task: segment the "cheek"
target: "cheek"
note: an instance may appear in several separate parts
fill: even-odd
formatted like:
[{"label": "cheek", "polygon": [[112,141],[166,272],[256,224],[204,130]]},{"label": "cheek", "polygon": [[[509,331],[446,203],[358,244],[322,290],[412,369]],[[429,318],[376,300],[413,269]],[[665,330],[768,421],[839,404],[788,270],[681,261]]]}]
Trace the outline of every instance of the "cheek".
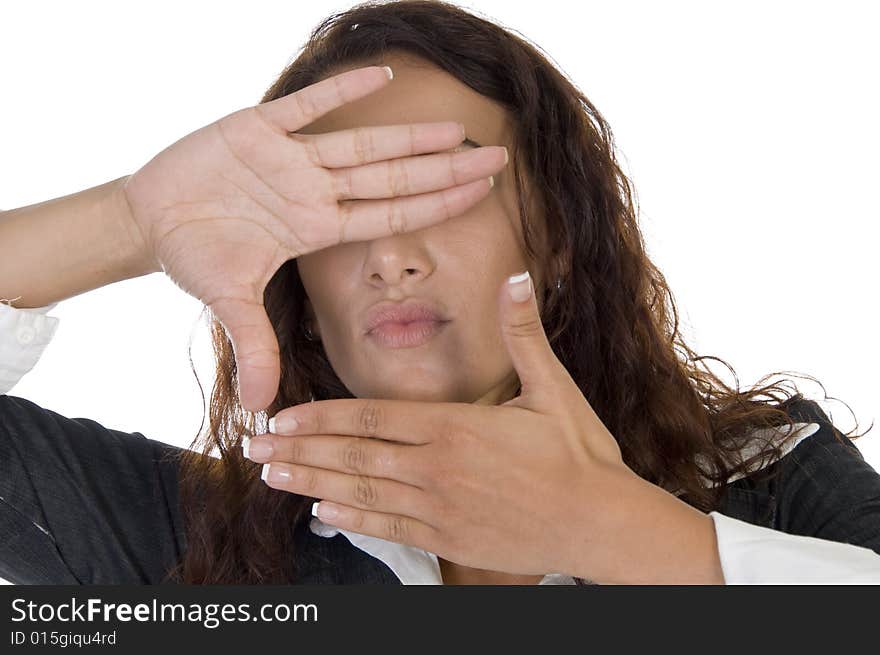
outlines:
[{"label": "cheek", "polygon": [[338,300],[348,292],[344,291],[351,286],[355,268],[351,257],[346,256],[340,246],[322,250],[297,258],[297,268],[305,291],[312,305],[320,316],[339,318],[340,305],[345,304]]},{"label": "cheek", "polygon": [[471,275],[459,279],[459,301],[456,306],[460,319],[457,327],[460,332],[461,346],[469,358],[483,360],[494,357],[501,343],[499,306],[501,286],[506,276],[507,269],[497,265],[494,260],[488,260],[479,271],[473,271]]},{"label": "cheek", "polygon": [[325,273],[333,268],[332,262],[333,258],[332,253],[332,249],[326,249],[296,258],[296,264],[299,275],[307,292],[312,291],[323,278]]}]

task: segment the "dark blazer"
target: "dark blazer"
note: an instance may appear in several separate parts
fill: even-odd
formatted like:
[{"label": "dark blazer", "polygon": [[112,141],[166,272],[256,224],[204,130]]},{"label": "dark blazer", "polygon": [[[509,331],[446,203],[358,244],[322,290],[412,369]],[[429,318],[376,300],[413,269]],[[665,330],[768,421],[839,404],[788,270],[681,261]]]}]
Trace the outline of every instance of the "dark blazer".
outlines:
[{"label": "dark blazer", "polygon": [[[185,536],[178,508],[177,472],[174,457],[181,449],[142,435],[109,429],[90,419],[65,417],[16,396],[0,395],[0,577],[18,584],[158,584],[185,551]],[[748,522],[786,532],[865,546],[880,554],[880,476],[863,458],[853,443],[840,443],[833,434],[831,422],[814,401],[800,401],[792,410],[801,422],[818,422],[822,429],[802,441],[773,466],[779,475],[758,483],[755,474],[728,484],[720,513]],[[297,530],[300,584],[401,584],[387,565],[351,544],[342,533],[330,538],[313,534],[305,521]]]}]

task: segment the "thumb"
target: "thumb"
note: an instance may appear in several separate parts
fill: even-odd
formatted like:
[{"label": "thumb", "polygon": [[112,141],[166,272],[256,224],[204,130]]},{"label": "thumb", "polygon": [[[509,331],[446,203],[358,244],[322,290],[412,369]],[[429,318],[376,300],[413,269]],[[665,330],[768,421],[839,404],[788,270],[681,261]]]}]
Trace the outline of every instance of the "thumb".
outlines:
[{"label": "thumb", "polygon": [[257,412],[266,408],[276,397],[280,379],[279,347],[276,335],[262,303],[251,299],[226,297],[216,301],[210,305],[212,312],[225,328],[232,343],[235,357],[239,387],[240,404],[247,411]]},{"label": "thumb", "polygon": [[511,276],[504,284],[501,302],[501,330],[503,339],[521,384],[521,397],[540,405],[548,404],[559,392],[557,385],[560,363],[548,341],[541,319],[530,273],[526,271],[522,274]]}]

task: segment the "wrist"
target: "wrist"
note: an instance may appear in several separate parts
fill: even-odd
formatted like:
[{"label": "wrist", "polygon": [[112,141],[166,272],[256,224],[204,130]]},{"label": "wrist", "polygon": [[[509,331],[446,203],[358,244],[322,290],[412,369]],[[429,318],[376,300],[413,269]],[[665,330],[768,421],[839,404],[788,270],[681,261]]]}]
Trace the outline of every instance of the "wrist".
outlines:
[{"label": "wrist", "polygon": [[162,271],[161,267],[150,246],[148,239],[134,218],[133,212],[125,191],[125,185],[130,176],[126,175],[110,182],[108,186],[108,194],[105,212],[106,221],[116,238],[122,264],[126,269],[126,277],[135,277]]},{"label": "wrist", "polygon": [[589,579],[600,584],[666,585],[725,584],[712,517],[692,507],[672,494],[640,477],[626,466],[614,470],[607,503],[601,517],[578,529],[576,543],[589,545],[573,568],[574,576]]}]

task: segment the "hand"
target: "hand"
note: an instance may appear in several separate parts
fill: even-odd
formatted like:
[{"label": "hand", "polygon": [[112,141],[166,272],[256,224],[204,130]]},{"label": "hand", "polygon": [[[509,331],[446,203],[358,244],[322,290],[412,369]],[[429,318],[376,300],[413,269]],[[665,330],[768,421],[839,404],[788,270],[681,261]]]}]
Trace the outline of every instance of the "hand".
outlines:
[{"label": "hand", "polygon": [[[584,560],[594,564],[596,574],[606,571],[602,558],[615,558],[614,544],[600,539],[579,539],[592,530],[601,535],[606,515],[613,513],[611,503],[636,475],[623,463],[617,442],[601,422],[551,348],[541,322],[533,289],[527,289],[525,302],[513,301],[504,285],[500,298],[503,339],[521,383],[521,395],[497,406],[373,399],[335,399],[306,403],[277,412],[269,434],[251,438],[246,450],[254,461],[270,462],[267,483],[275,488],[319,499],[318,518],[344,529],[418,547],[465,566],[518,574],[581,573]],[[255,456],[269,443],[274,453],[260,457]],[[331,507],[340,511],[334,519],[324,512]],[[294,417],[300,424],[295,430],[286,427]]]},{"label": "hand", "polygon": [[457,146],[465,138],[460,123],[450,122],[368,127],[311,135],[294,133],[334,109],[382,88],[389,80],[382,67],[372,66],[339,74],[278,99],[235,112],[193,132],[165,149],[129,177],[122,189],[143,252],[180,287],[206,304],[228,332],[234,348],[243,408],[262,411],[275,397],[280,379],[279,347],[263,305],[263,290],[282,264],[294,257],[344,242],[375,239],[394,233],[417,230],[462,213],[485,196],[490,188],[487,178],[504,167],[504,149],[493,145],[452,154],[440,152]]}]

